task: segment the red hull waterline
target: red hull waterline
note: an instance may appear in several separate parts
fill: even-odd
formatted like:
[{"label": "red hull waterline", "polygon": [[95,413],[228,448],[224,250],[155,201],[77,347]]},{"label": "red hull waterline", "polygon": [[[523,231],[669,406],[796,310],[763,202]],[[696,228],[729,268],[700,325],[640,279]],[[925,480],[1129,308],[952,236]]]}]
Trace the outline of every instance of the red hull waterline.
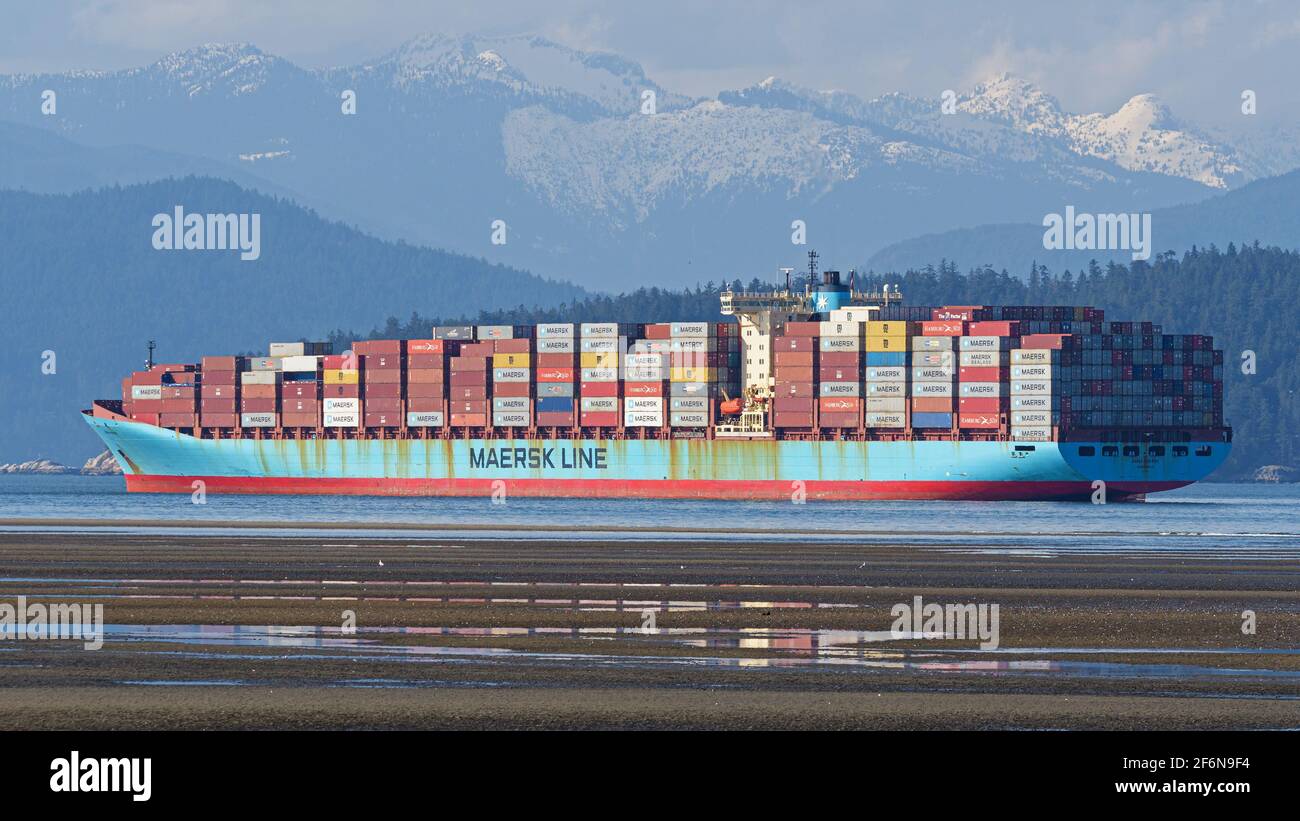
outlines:
[{"label": "red hull waterline", "polygon": [[[736,500],[791,500],[799,488],[792,482],[761,480],[706,480],[516,479],[506,480],[472,479],[250,477],[147,475],[126,475],[128,492],[171,493],[193,493],[196,481],[202,481],[204,493],[331,495],[488,497],[498,490],[519,497],[701,499]],[[1090,482],[966,481],[894,481],[888,482],[804,481],[802,490],[807,499],[850,501],[877,500],[960,500],[983,501],[1033,500],[1088,500],[1095,493]],[[1111,501],[1182,487],[1190,482],[1108,483],[1107,498]]]}]

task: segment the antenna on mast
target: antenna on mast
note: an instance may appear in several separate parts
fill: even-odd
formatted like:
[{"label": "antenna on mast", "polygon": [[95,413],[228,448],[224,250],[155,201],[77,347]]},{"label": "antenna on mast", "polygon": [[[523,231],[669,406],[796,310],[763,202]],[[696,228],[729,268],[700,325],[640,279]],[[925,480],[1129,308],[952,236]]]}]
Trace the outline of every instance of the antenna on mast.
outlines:
[{"label": "antenna on mast", "polygon": [[146,370],[152,370],[154,363],[153,355],[156,348],[156,344],[154,340],[149,340],[147,344],[148,350],[148,356],[145,365]]},{"label": "antenna on mast", "polygon": [[791,275],[794,269],[791,267],[782,267],[779,269],[785,276],[785,288],[786,292],[789,292],[791,288]]}]

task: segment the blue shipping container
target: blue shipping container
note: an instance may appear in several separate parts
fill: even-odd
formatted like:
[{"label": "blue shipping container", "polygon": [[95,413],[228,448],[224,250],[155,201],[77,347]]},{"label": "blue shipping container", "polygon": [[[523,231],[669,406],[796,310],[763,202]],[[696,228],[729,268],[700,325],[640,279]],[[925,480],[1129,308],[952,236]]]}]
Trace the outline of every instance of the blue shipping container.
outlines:
[{"label": "blue shipping container", "polygon": [[952,424],[952,413],[919,412],[912,412],[912,426],[915,428],[951,428]]},{"label": "blue shipping container", "polygon": [[572,412],[574,405],[574,399],[571,397],[565,397],[543,396],[536,399],[536,408],[537,412]]},{"label": "blue shipping container", "polygon": [[866,365],[880,367],[897,367],[907,365],[905,350],[897,352],[866,352]]}]

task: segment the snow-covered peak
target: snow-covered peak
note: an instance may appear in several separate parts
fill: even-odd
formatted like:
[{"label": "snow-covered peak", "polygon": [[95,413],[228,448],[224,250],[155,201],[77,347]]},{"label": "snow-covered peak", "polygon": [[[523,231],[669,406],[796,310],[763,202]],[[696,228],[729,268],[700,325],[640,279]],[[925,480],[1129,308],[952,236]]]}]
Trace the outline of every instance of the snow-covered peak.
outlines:
[{"label": "snow-covered peak", "polygon": [[279,58],[266,54],[250,43],[209,43],[166,55],[147,69],[187,88],[190,95],[222,89],[234,94],[249,94],[261,88],[277,65],[286,63]]},{"label": "snow-covered peak", "polygon": [[1058,100],[1027,80],[1007,73],[1003,73],[976,85],[968,95],[959,96],[957,109],[977,117],[1002,120],[1018,128],[1029,132],[1058,133],[1062,126],[1065,116]]}]

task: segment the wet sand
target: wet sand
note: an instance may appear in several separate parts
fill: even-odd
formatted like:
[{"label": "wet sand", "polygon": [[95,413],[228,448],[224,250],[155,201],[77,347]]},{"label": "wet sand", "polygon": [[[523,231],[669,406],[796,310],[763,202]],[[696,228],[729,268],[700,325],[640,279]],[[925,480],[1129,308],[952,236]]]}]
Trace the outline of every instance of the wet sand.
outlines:
[{"label": "wet sand", "polygon": [[[1034,556],[972,553],[969,546],[687,541],[525,541],[309,536],[90,533],[0,533],[0,601],[100,602],[112,630],[102,650],[89,652],[76,642],[0,639],[0,728],[342,728],[377,727],[590,728],[1295,728],[1300,724],[1300,566],[1289,560],[1131,556]],[[998,604],[1001,648],[981,651],[976,640],[890,639],[891,607],[920,595],[926,602]],[[1243,636],[1241,611],[1256,612],[1257,632]],[[356,634],[344,631],[344,610],[355,613]]]}]

